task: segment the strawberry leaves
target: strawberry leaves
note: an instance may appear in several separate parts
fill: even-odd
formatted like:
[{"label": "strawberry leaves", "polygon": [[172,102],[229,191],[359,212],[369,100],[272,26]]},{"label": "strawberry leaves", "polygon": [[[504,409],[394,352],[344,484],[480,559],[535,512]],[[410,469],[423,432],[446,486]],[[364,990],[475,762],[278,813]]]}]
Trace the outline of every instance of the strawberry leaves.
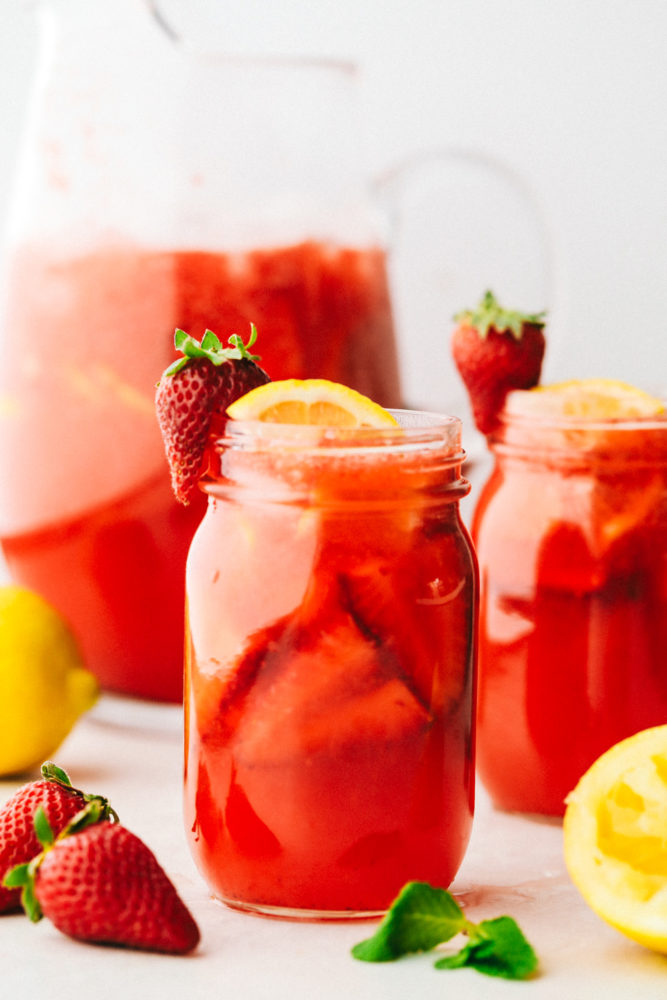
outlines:
[{"label": "strawberry leaves", "polygon": [[163,376],[173,376],[184,368],[190,360],[205,358],[214,365],[218,366],[229,360],[241,360],[258,361],[260,356],[250,353],[249,348],[253,346],[257,338],[257,328],[251,323],[251,334],[246,345],[239,335],[233,334],[227,339],[231,347],[224,348],[221,341],[213,331],[206,329],[204,336],[200,342],[180,328],[175,331],[174,342],[175,348],[183,353],[183,357],[176,359],[165,371]]},{"label": "strawberry leaves", "polygon": [[511,979],[526,979],[536,971],[538,958],[513,918],[505,916],[475,924],[466,918],[460,906],[448,891],[420,882],[410,882],[405,885],[394,901],[374,935],[370,938],[360,942],[352,948],[352,955],[359,960],[373,962],[393,961],[408,953],[428,951],[462,933],[469,939],[459,951],[435,961],[435,969],[453,969],[467,966],[487,975]]},{"label": "strawberry leaves", "polygon": [[[118,816],[106,797],[96,794],[86,793],[73,786],[67,772],[51,761],[46,761],[41,766],[41,774],[44,779],[79,795],[82,801],[82,809],[84,804],[93,804],[95,809],[98,820],[107,819],[118,822]],[[37,829],[37,834],[41,844],[43,842]],[[44,813],[44,819],[48,822]]]},{"label": "strawberry leaves", "polygon": [[492,329],[499,333],[510,332],[516,340],[520,340],[523,334],[525,324],[541,327],[545,325],[545,312],[529,314],[501,307],[492,291],[487,290],[475,309],[461,311],[454,316],[455,321],[459,323],[465,322],[469,326],[474,327],[481,338],[485,340]]}]

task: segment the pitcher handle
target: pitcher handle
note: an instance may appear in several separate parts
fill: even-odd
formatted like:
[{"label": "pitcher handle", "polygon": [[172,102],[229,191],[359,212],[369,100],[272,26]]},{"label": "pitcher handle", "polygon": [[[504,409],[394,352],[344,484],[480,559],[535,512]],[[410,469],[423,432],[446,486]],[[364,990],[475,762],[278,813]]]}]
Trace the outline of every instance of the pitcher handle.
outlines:
[{"label": "pitcher handle", "polygon": [[453,362],[449,345],[455,312],[475,305],[489,287],[507,307],[531,311],[547,310],[548,334],[547,364],[558,350],[556,317],[560,296],[553,228],[541,201],[525,177],[516,168],[484,152],[452,145],[412,154],[374,178],[374,190],[390,220],[388,270],[395,318],[403,392],[407,405],[448,411],[464,417],[470,431],[472,427],[466,394]]}]

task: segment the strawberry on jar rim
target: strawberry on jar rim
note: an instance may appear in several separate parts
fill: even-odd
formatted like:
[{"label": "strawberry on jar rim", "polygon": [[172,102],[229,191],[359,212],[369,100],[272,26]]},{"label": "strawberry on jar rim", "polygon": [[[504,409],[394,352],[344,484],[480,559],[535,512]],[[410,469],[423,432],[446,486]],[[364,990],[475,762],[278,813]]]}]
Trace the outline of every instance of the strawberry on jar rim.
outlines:
[{"label": "strawberry on jar rim", "polygon": [[467,390],[476,426],[485,436],[495,429],[507,395],[512,390],[534,388],[539,382],[546,343],[544,334],[545,312],[528,314],[502,308],[491,291],[487,291],[475,309],[462,311],[454,317],[457,324],[452,334],[451,347],[453,358]]},{"label": "strawberry on jar rim", "polygon": [[44,763],[41,768],[42,778],[25,784],[14,793],[0,811],[0,913],[21,910],[20,888],[10,888],[3,885],[2,880],[7,872],[16,866],[30,861],[43,850],[34,827],[34,816],[38,807],[42,808],[55,835],[59,834],[75,816],[93,800],[98,800],[102,807],[101,818],[118,818],[105,798],[87,794],[73,787],[65,771],[50,761]]},{"label": "strawberry on jar rim", "polygon": [[257,364],[259,357],[249,352],[257,337],[256,327],[251,324],[251,334],[247,344],[237,335],[229,336],[227,349],[210,329],[206,331],[201,343],[182,330],[175,331],[174,346],[184,354],[166,369],[159,381],[156,393],[156,411],[171,475],[172,489],[178,501],[188,505],[202,476],[206,471],[211,439],[222,434],[226,420],[226,408],[251,389],[270,381],[269,376]]}]

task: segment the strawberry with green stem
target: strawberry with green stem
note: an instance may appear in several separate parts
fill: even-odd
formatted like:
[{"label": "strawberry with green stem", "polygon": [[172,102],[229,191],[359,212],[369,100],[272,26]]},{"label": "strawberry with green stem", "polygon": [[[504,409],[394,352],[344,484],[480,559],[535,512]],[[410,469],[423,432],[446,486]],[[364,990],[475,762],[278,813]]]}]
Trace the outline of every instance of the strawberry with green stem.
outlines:
[{"label": "strawberry with green stem", "polygon": [[[0,880],[14,866],[28,862],[42,850],[35,830],[33,821],[37,808],[41,807],[54,833],[58,835],[77,814],[93,801],[99,803],[101,818],[117,820],[117,816],[106,799],[100,796],[91,795],[73,787],[67,773],[51,761],[43,763],[41,770],[42,778],[28,783],[15,792],[0,811]],[[20,889],[0,885],[0,912],[20,910]]]},{"label": "strawberry with green stem", "polygon": [[5,876],[4,885],[20,890],[23,907],[33,923],[45,916],[63,933],[78,940],[182,955],[193,950],[200,940],[199,928],[153,853],[141,840],[120,824],[106,822],[100,801],[90,801],[56,837],[42,806],[38,807],[34,819],[35,829],[42,851],[28,863],[18,865]]},{"label": "strawberry with green stem", "polygon": [[251,334],[247,344],[237,335],[229,336],[227,349],[210,329],[206,331],[201,343],[182,330],[176,330],[174,344],[183,356],[175,360],[164,372],[158,384],[156,395],[156,411],[170,469],[172,486],[176,498],[183,504],[189,503],[207,466],[210,453],[211,440],[223,432],[226,421],[226,409],[235,400],[253,388],[270,381],[269,377],[257,364],[259,357],[249,352],[257,337],[257,329],[251,324]]},{"label": "strawberry with green stem", "polygon": [[528,314],[502,308],[491,291],[487,291],[475,309],[462,311],[455,316],[456,326],[453,332],[451,346],[453,358],[467,390],[476,427],[487,436],[495,429],[507,395],[511,390],[532,388],[538,384],[545,350],[544,313]]}]

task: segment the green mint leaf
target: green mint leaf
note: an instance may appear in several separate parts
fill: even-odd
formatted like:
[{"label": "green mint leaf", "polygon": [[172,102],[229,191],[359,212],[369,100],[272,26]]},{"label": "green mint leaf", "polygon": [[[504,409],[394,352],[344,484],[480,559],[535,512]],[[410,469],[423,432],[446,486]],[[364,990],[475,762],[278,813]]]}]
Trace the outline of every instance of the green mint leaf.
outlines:
[{"label": "green mint leaf", "polygon": [[447,956],[435,962],[434,967],[439,970],[446,969],[453,969],[460,968],[474,964],[471,960],[471,954],[475,949],[475,945],[468,943],[455,954]]},{"label": "green mint leaf", "polygon": [[37,837],[40,843],[44,847],[50,847],[54,842],[54,834],[43,806],[40,804],[37,808],[33,820],[34,826]]},{"label": "green mint leaf", "polygon": [[391,961],[407,953],[430,950],[440,943],[448,941],[467,926],[461,909],[451,894],[445,890],[431,887],[428,883],[410,882],[405,885],[390,907],[374,935],[370,938],[360,942],[352,948],[352,955],[359,960],[374,962]]},{"label": "green mint leaf", "polygon": [[525,979],[535,972],[538,964],[536,954],[514,920],[508,916],[503,916],[491,920],[483,921],[478,926],[472,925],[470,941],[456,954],[442,958],[435,963],[435,969],[451,969],[467,966],[487,975],[509,979]]},{"label": "green mint leaf", "polygon": [[466,944],[456,953],[442,957],[435,964],[435,969],[473,968],[487,975],[509,979],[526,979],[536,971],[538,962],[535,952],[514,920],[509,915],[484,921],[477,925],[468,920],[451,893],[422,882],[411,882],[406,884],[396,898],[373,936],[358,943],[352,949],[352,955],[359,960],[374,962],[392,961],[408,953],[430,950],[462,933],[468,936]]}]

